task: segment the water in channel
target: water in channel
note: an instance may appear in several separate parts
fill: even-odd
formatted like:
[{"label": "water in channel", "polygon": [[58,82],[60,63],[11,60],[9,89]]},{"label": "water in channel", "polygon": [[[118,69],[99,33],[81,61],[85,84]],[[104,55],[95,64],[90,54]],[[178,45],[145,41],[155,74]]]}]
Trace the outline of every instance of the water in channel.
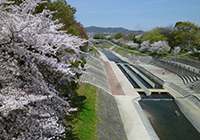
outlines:
[{"label": "water in channel", "polygon": [[101,49],[102,51],[110,61],[114,61],[116,63],[128,63],[122,60],[118,57],[109,51],[106,51],[102,46]]},{"label": "water in channel", "polygon": [[[167,94],[153,94],[149,97],[147,97],[143,94],[140,94],[142,99],[140,102],[139,102],[142,108],[150,122],[158,136],[161,140],[199,140],[200,138],[200,134],[194,127],[190,122],[184,115],[171,97]],[[104,54],[105,54],[110,61],[113,61],[117,63],[126,63],[116,56],[110,52],[103,49],[102,49]],[[134,88],[138,88],[138,85],[132,80],[131,79],[121,67],[122,66],[118,66],[125,75],[130,82],[134,87]]]},{"label": "water in channel", "polygon": [[158,136],[161,140],[199,140],[200,138],[200,134],[189,121],[180,110],[172,98],[171,98],[166,94],[152,94],[151,97],[147,97],[143,94],[141,94],[142,99],[140,102],[140,104],[144,111],[147,117],[154,129]]}]

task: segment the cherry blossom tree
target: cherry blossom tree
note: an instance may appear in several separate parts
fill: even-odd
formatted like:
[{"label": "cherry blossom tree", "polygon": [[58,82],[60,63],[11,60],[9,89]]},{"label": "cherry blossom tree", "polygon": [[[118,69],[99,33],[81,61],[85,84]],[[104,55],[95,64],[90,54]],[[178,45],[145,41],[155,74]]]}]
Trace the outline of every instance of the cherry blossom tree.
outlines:
[{"label": "cherry blossom tree", "polygon": [[123,38],[115,39],[116,38],[112,39],[113,42],[119,45],[126,45],[127,41],[126,42]]},{"label": "cherry blossom tree", "polygon": [[147,41],[142,42],[141,46],[139,50],[142,51],[147,51],[150,47],[150,41],[149,40]]},{"label": "cherry blossom tree", "polygon": [[170,48],[167,42],[165,41],[157,41],[159,42],[153,42],[155,43],[151,44],[151,47],[149,49],[150,52],[154,52],[158,54],[164,54],[168,52],[169,52]]},{"label": "cherry blossom tree", "polygon": [[139,41],[142,36],[143,35],[136,35],[135,37],[137,41],[138,43]]},{"label": "cherry blossom tree", "polygon": [[[44,9],[41,13],[33,14],[38,3],[41,3],[41,0],[24,0],[19,6],[15,5],[12,5],[13,1],[1,0],[0,3],[0,112],[5,118],[12,110],[21,109],[26,105],[32,102],[36,102],[53,98],[66,105],[69,106],[68,102],[59,97],[59,92],[55,89],[55,84],[59,82],[63,76],[68,82],[78,79],[78,76],[83,72],[84,66],[81,65],[82,59],[80,47],[87,41],[68,34],[64,31],[58,30],[64,25],[60,24],[57,24],[58,20],[52,21],[52,12],[46,9]],[[58,116],[49,115],[49,119],[43,120],[43,124],[41,129],[52,128],[52,135],[57,134],[61,134],[64,132],[65,128],[58,123]],[[49,122],[50,119],[52,123],[45,123],[45,121]]]},{"label": "cherry blossom tree", "polygon": [[181,50],[182,49],[178,46],[174,48],[172,52],[176,57],[177,55]]},{"label": "cherry blossom tree", "polygon": [[134,41],[128,41],[130,42],[126,43],[127,46],[134,49],[138,49],[139,45],[139,44],[132,42]]}]

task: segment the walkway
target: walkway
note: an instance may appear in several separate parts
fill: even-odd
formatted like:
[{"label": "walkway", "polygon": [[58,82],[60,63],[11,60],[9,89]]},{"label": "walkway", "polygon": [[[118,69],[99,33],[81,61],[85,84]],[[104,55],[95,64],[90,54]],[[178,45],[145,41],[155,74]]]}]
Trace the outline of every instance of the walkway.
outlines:
[{"label": "walkway", "polygon": [[104,61],[104,65],[106,70],[109,82],[111,87],[111,91],[113,95],[125,95],[125,94],[120,84],[117,79],[117,78],[114,73],[108,61]]},{"label": "walkway", "polygon": [[[184,82],[183,84],[182,80],[178,75],[171,72],[165,69],[151,65],[145,64],[143,63],[138,65],[144,68],[149,72],[153,73],[153,74],[161,79],[166,83],[170,83],[172,82],[179,85],[184,85]],[[164,76],[163,74],[163,69],[165,72]]]},{"label": "walkway", "polygon": [[139,100],[141,99],[139,94],[138,93],[134,88],[115,63],[108,60],[103,53],[99,52],[101,53],[101,58],[103,59],[105,68],[107,73],[109,82],[111,87],[112,95],[115,97],[121,117],[123,124],[124,122],[124,127],[128,140],[155,140],[159,139],[156,134],[148,120],[142,110],[142,109],[138,103]]}]

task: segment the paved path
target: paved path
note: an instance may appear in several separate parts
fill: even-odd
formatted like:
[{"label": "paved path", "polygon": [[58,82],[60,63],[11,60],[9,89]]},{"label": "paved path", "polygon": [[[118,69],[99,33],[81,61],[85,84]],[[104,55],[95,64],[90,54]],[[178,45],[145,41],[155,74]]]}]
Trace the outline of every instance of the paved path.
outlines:
[{"label": "paved path", "polygon": [[[182,80],[178,75],[167,70],[162,68],[151,65],[146,64],[142,63],[143,64],[138,64],[147,70],[148,71],[152,73],[156,76],[163,80],[165,83],[170,83],[172,82],[179,85],[184,85],[183,81]],[[163,70],[165,70],[165,74],[163,76]]]},{"label": "paved path", "polygon": [[123,91],[121,86],[118,80],[117,79],[117,78],[114,73],[108,61],[104,61],[104,64],[108,78],[110,85],[112,94],[115,95],[125,95],[124,91]]},{"label": "paved path", "polygon": [[123,124],[124,122],[124,127],[128,140],[151,140],[150,136],[143,123],[140,117],[140,116],[137,111],[137,107],[136,109],[132,101],[133,99],[134,101],[134,96],[115,96],[115,97],[118,107],[121,117]]},{"label": "paved path", "polygon": [[140,106],[138,105],[134,105],[134,102],[138,102],[141,98],[137,91],[134,88],[115,63],[108,60],[104,54],[100,52],[101,54],[101,58],[103,59],[108,78],[111,88],[112,94],[116,100],[121,117],[123,124],[124,122],[124,127],[128,140],[155,140],[159,139],[157,136],[150,123],[145,123],[145,125],[144,126],[144,122],[149,122],[142,110]]}]

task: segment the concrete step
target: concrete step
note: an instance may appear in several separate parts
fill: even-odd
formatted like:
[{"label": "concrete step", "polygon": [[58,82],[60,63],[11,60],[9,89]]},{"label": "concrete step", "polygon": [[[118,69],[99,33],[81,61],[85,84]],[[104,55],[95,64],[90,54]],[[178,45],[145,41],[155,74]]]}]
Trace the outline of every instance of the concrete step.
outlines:
[{"label": "concrete step", "polygon": [[170,83],[168,86],[179,93],[180,94],[185,97],[191,95],[190,92],[188,92],[185,86],[183,87],[177,85],[173,83]]}]

